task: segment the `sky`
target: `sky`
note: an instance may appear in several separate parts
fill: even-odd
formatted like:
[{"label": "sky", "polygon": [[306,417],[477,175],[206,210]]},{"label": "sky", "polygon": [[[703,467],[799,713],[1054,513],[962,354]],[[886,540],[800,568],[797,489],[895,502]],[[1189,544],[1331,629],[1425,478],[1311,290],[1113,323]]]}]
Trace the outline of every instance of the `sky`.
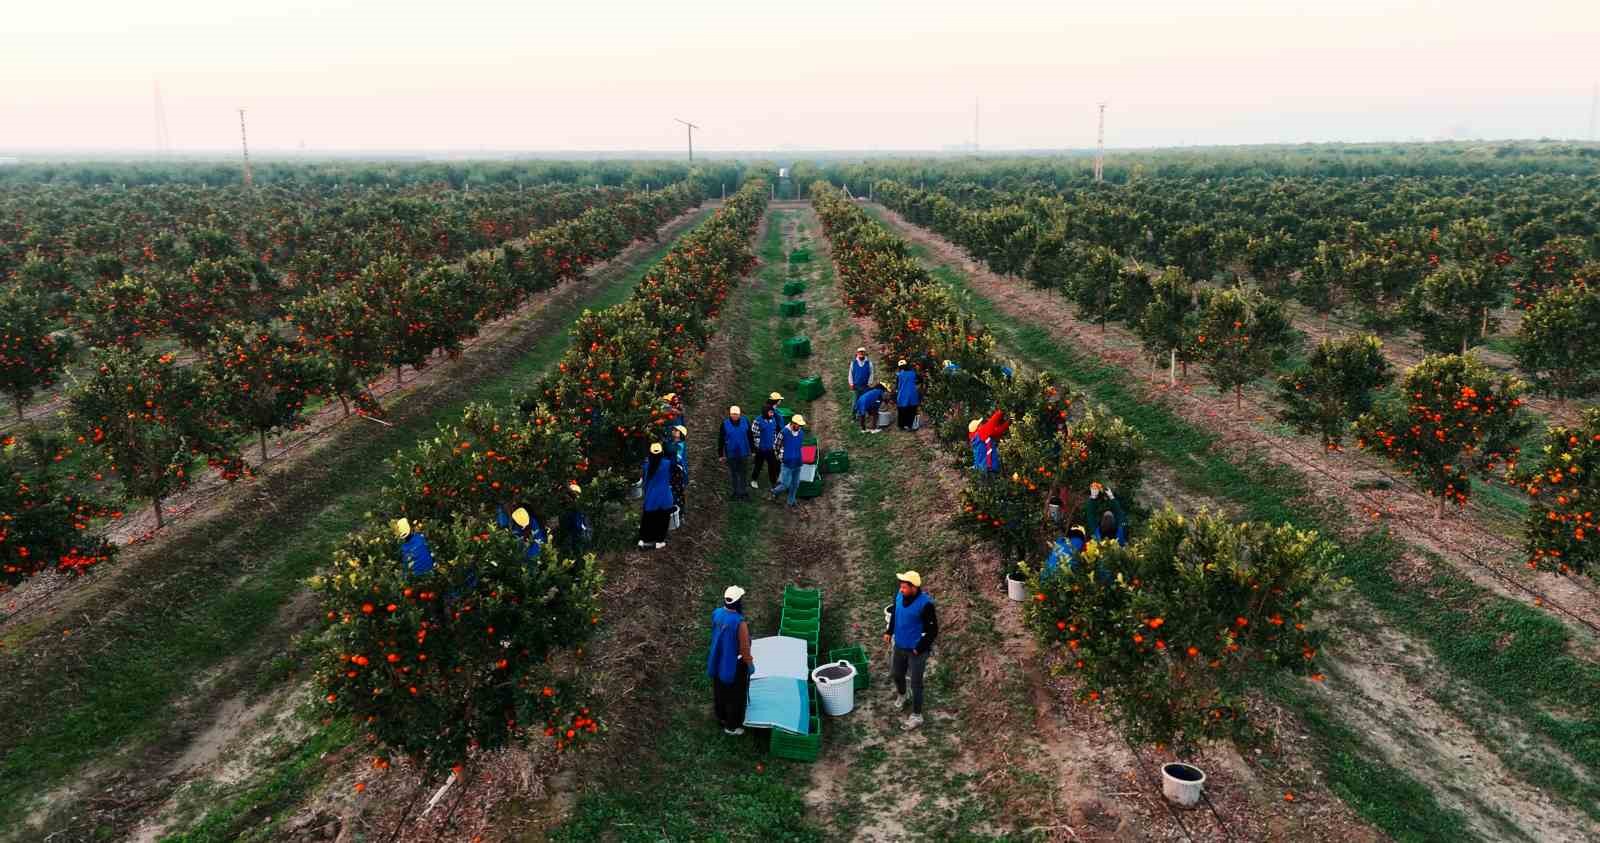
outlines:
[{"label": "sky", "polygon": [[521,2],[384,0],[32,0],[0,9],[0,150],[156,150],[155,86],[159,84],[173,152],[237,150],[240,106],[246,108],[252,152],[452,151],[675,150],[686,142],[678,117],[697,123],[700,150],[934,150],[974,141],[984,150],[1088,148],[1095,144],[1097,102],[1105,101],[1107,147],[1301,142],[1589,137],[1593,88],[1600,79],[1600,1],[1228,0],[1073,2],[811,0],[803,4],[721,0]]}]

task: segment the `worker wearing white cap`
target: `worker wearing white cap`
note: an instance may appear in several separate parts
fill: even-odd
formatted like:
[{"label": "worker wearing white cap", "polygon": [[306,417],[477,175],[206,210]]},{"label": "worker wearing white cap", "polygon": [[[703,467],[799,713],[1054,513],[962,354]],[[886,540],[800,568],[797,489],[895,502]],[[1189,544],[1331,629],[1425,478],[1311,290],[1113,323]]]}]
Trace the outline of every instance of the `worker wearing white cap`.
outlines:
[{"label": "worker wearing white cap", "polygon": [[722,605],[713,612],[710,648],[708,652],[707,672],[713,683],[713,700],[714,712],[726,735],[742,735],[747,702],[750,676],[754,669],[749,626],[744,617],[742,599],[746,590],[733,584],[725,590]]},{"label": "worker wearing white cap", "polygon": [[884,640],[893,646],[892,673],[898,705],[902,709],[909,707],[912,713],[902,726],[908,731],[922,726],[923,679],[928,658],[938,633],[938,624],[933,600],[922,588],[922,578],[916,570],[897,573],[898,590],[891,604],[889,620],[884,633]]},{"label": "worker wearing white cap", "polygon": [[792,508],[796,506],[796,500],[803,458],[804,435],[802,429],[807,425],[803,415],[795,414],[781,430],[782,461],[779,482],[771,491],[771,499],[776,503],[781,492],[787,492],[787,505]]},{"label": "worker wearing white cap", "polygon": [[741,407],[734,405],[728,409],[728,417],[721,423],[718,433],[718,457],[727,464],[731,481],[731,497],[736,500],[749,499],[748,491],[745,486],[747,461],[750,457],[753,438],[750,422],[743,418]]},{"label": "worker wearing white cap", "polygon": [[850,363],[848,375],[848,381],[855,395],[858,399],[861,394],[872,387],[873,365],[867,357],[867,350],[864,346],[857,348],[855,354]]}]

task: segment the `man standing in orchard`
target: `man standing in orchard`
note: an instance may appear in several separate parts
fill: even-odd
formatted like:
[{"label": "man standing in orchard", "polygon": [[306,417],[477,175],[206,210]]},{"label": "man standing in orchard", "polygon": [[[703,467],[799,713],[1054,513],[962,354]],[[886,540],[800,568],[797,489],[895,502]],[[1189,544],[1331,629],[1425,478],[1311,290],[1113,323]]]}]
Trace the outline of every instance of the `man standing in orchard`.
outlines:
[{"label": "man standing in orchard", "polygon": [[751,674],[754,670],[749,627],[744,617],[742,601],[745,591],[735,584],[725,590],[723,605],[712,614],[712,633],[707,665],[707,671],[713,683],[713,701],[715,714],[726,735],[742,735]]},{"label": "man standing in orchard", "polygon": [[791,415],[790,422],[781,429],[782,464],[779,483],[771,489],[771,499],[776,503],[781,492],[787,492],[787,505],[791,508],[795,507],[803,458],[804,435],[801,429],[807,424],[802,414]]},{"label": "man standing in orchard", "polygon": [[751,452],[752,433],[749,422],[742,418],[742,410],[738,405],[729,407],[728,416],[721,424],[718,435],[718,456],[728,467],[731,480],[731,497],[736,500],[748,499],[748,491],[745,487],[746,477],[746,464]]},{"label": "man standing in orchard", "polygon": [[[922,578],[916,570],[897,573],[898,591],[891,605],[889,620],[883,639],[893,646],[892,671],[898,705],[903,710],[909,706],[912,712],[903,725],[904,730],[914,730],[922,725],[923,682],[926,665],[938,632],[938,624],[933,600],[922,588]],[[909,698],[907,693],[908,673],[910,690]]]},{"label": "man standing in orchard", "polygon": [[855,355],[850,362],[848,377],[854,395],[858,398],[872,386],[873,366],[867,356],[867,349],[863,347],[857,347]]}]

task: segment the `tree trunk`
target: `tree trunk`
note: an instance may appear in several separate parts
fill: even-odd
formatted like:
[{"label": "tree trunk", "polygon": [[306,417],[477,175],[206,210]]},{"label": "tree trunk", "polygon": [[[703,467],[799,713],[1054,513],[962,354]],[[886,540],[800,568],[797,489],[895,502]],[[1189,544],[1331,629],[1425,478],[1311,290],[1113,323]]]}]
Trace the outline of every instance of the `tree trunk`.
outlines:
[{"label": "tree trunk", "polygon": [[15,395],[13,395],[15,414],[18,422],[22,422],[24,417],[24,411],[23,413],[24,403],[20,394]]},{"label": "tree trunk", "polygon": [[266,431],[263,429],[258,431],[261,459],[261,464],[264,465],[268,461],[266,438]]},{"label": "tree trunk", "polygon": [[164,527],[164,519],[161,498],[157,497],[153,501],[153,505],[157,528],[160,529]]},{"label": "tree trunk", "polygon": [[1235,385],[1236,407],[1236,412],[1242,410],[1242,385]]},{"label": "tree trunk", "polygon": [[1436,519],[1442,520],[1445,516],[1446,498],[1442,493],[1439,498],[1439,504],[1436,515]]},{"label": "tree trunk", "polygon": [[1461,345],[1461,353],[1464,357],[1468,350],[1469,336],[1464,333]]},{"label": "tree trunk", "polygon": [[396,379],[397,385],[403,384],[403,365],[396,365]]},{"label": "tree trunk", "polygon": [[1176,379],[1177,360],[1176,355],[1176,349],[1170,351],[1169,366],[1169,387],[1175,387]]},{"label": "tree trunk", "polygon": [[348,418],[351,414],[351,410],[348,399],[345,395],[341,394],[338,397],[343,408],[345,418]]}]

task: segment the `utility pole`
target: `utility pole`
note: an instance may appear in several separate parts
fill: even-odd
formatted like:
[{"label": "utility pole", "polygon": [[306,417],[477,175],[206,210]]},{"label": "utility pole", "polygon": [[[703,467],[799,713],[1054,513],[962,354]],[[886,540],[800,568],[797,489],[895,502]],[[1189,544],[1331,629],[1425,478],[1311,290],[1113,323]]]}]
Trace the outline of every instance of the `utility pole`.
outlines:
[{"label": "utility pole", "polygon": [[153,82],[156,142],[157,151],[164,154],[170,152],[171,142],[160,85],[158,79]]},{"label": "utility pole", "polygon": [[693,162],[693,131],[700,127],[687,121],[676,118],[674,118],[675,121],[685,125],[688,137],[688,161]]},{"label": "utility pole", "polygon": [[241,107],[238,111],[240,119],[241,135],[241,143],[244,169],[243,174],[243,183],[246,188],[250,188],[253,183],[253,176],[248,151],[245,118],[245,109]]},{"label": "utility pole", "polygon": [[974,106],[973,131],[973,142],[972,144],[974,153],[978,152],[980,148],[979,141],[980,117],[980,100],[975,97]]},{"label": "utility pole", "polygon": [[1103,181],[1104,139],[1106,101],[1102,101],[1098,104],[1099,116],[1097,139],[1097,150],[1093,170],[1094,181],[1098,183]]}]

